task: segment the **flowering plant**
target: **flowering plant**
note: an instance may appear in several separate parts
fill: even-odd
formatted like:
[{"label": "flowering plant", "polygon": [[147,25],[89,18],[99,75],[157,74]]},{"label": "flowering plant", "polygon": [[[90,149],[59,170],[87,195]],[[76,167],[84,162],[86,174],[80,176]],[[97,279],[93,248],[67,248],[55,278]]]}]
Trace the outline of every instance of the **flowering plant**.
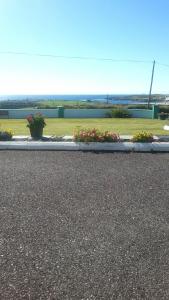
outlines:
[{"label": "flowering plant", "polygon": [[139,132],[134,135],[132,139],[133,142],[139,142],[146,143],[150,143],[154,141],[153,134],[145,131],[141,131],[143,132]]},{"label": "flowering plant", "polygon": [[7,141],[12,139],[13,133],[11,129],[6,129],[8,130],[3,130],[1,131],[0,129],[0,141]]},{"label": "flowering plant", "polygon": [[119,135],[115,133],[107,131],[103,132],[102,132],[99,130],[94,128],[92,129],[76,129],[73,137],[74,141],[81,142],[89,143],[90,142],[118,142],[120,139]]},{"label": "flowering plant", "polygon": [[35,115],[31,115],[27,116],[27,120],[28,122],[27,127],[30,128],[40,128],[38,127],[44,128],[46,125],[44,118],[41,113],[36,113]]}]

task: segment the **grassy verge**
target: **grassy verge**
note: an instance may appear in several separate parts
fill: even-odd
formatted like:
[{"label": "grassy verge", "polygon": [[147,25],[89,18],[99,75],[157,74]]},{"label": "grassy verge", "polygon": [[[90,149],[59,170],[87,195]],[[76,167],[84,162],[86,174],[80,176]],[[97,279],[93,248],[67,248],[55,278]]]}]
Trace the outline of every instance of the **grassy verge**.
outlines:
[{"label": "grassy verge", "polygon": [[[90,128],[97,128],[101,130],[110,130],[116,132],[120,134],[133,134],[139,131],[143,130],[157,134],[165,135],[168,132],[163,130],[163,126],[168,123],[167,121],[143,119],[104,119],[53,119],[51,118],[46,120],[47,125],[44,130],[44,134],[49,135],[72,135],[74,129],[78,126]],[[25,119],[15,120],[17,119],[0,119],[0,130],[11,128],[15,135],[29,135],[29,131],[26,125],[27,123]]]}]

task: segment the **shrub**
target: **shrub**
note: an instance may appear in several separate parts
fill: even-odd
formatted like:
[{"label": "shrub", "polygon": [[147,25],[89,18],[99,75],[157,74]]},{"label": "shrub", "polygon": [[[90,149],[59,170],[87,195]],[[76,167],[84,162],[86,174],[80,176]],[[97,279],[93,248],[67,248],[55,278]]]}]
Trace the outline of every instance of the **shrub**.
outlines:
[{"label": "shrub", "polygon": [[161,105],[160,104],[159,109],[160,114],[161,112],[168,113],[169,113],[169,106],[167,105]]},{"label": "shrub", "polygon": [[[136,104],[134,105],[128,105],[128,108],[131,109],[147,109],[148,105],[146,104]],[[152,109],[152,105],[150,105],[150,109]]]},{"label": "shrub", "polygon": [[110,111],[105,113],[105,118],[112,118],[112,112]]},{"label": "shrub", "polygon": [[94,129],[76,129],[74,133],[73,139],[77,142],[83,142],[87,143],[92,142],[118,142],[120,139],[118,134],[111,132],[108,131],[102,132],[97,129],[93,128]]},{"label": "shrub", "polygon": [[154,139],[152,133],[147,132],[143,131],[141,132],[139,132],[134,135],[132,139],[133,143],[134,142],[150,143],[153,142]]},{"label": "shrub", "polygon": [[8,129],[9,130],[0,131],[0,141],[8,141],[12,139],[13,134],[12,130]]},{"label": "shrub", "polygon": [[113,118],[130,118],[131,117],[131,113],[126,109],[119,108],[119,109],[112,110],[112,114],[111,112]]}]

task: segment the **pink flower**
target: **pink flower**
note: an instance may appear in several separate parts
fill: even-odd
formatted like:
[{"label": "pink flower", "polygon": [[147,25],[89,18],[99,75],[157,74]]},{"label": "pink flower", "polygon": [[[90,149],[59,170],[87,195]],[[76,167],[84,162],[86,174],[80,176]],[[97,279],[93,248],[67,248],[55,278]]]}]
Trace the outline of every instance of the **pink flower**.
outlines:
[{"label": "pink flower", "polygon": [[27,117],[28,122],[31,123],[33,122],[33,117],[34,116],[30,115]]}]

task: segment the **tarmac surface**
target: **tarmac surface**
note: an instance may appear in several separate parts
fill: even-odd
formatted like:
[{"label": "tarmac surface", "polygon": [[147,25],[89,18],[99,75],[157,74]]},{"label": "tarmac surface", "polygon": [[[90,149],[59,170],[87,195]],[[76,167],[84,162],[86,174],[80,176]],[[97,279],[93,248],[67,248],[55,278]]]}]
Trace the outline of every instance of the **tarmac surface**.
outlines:
[{"label": "tarmac surface", "polygon": [[19,299],[43,300],[66,299],[90,300],[97,299],[133,299],[169,299],[169,154],[113,153],[29,151],[0,151],[0,299],[4,300]]}]

